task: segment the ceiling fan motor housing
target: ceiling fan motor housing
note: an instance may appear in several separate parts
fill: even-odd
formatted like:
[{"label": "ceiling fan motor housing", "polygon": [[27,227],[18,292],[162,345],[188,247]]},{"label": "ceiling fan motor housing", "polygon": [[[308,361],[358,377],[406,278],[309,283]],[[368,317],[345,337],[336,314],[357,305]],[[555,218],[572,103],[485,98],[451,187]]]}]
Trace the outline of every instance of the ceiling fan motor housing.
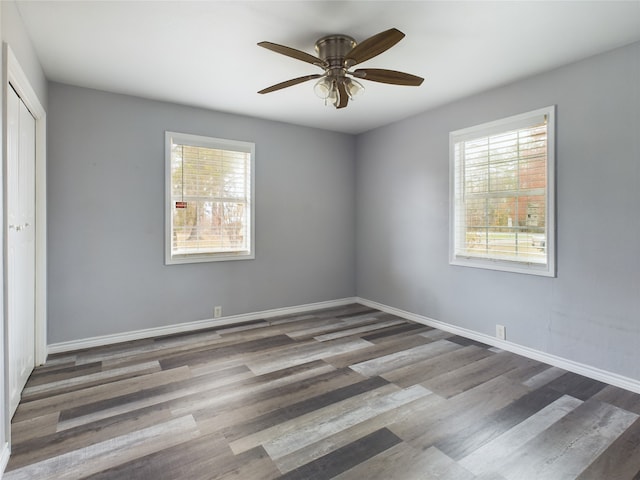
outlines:
[{"label": "ceiling fan motor housing", "polygon": [[349,52],[357,45],[356,41],[351,37],[346,35],[330,35],[321,38],[316,42],[315,47],[318,57],[328,63],[331,70],[338,68],[344,70],[348,67],[344,63],[345,56]]}]

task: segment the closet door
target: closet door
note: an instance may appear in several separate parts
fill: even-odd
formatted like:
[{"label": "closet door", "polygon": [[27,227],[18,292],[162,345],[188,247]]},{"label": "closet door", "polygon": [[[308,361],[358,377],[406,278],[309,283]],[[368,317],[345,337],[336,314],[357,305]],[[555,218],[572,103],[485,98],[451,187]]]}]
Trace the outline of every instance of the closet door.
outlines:
[{"label": "closet door", "polygon": [[35,365],[35,141],[36,123],[34,118],[16,93],[10,87],[7,100],[7,137],[8,147],[6,184],[7,188],[7,279],[8,349],[9,391],[11,415],[15,412],[19,402],[22,390]]}]

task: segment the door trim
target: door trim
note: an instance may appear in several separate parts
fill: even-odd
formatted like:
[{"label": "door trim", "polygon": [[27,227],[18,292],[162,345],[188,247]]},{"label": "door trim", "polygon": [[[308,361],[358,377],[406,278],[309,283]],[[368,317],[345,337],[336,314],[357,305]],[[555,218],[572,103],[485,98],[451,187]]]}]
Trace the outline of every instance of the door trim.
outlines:
[{"label": "door trim", "polygon": [[[5,42],[3,46],[3,58],[5,59],[3,85],[3,93],[4,105],[3,118],[6,119],[6,107],[9,84],[13,87],[36,120],[36,150],[35,179],[36,183],[35,228],[35,339],[35,365],[41,365],[46,361],[47,351],[47,341],[46,337],[47,323],[46,308],[47,304],[46,245],[47,241],[46,232],[47,228],[46,219],[46,112],[32,86],[9,45]],[[3,146],[3,174],[4,182],[3,189],[5,198],[3,199],[4,219],[6,224],[6,140]],[[6,269],[3,273],[5,282],[3,295],[6,300]],[[6,225],[4,225],[4,245],[6,245]],[[6,302],[4,315],[6,327]],[[2,254],[6,257],[6,251]],[[5,343],[7,338],[5,334]]]}]

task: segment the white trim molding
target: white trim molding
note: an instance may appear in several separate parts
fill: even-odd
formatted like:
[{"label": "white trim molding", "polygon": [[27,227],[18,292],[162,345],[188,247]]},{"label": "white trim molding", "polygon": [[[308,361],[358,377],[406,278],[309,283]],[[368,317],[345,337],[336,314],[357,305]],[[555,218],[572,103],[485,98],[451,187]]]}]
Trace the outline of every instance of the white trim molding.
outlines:
[{"label": "white trim molding", "polygon": [[0,454],[0,480],[2,479],[3,475],[4,472],[8,463],[10,455],[10,447],[8,442],[5,442],[2,446]]},{"label": "white trim molding", "polygon": [[357,297],[356,302],[403,318],[487,344],[535,360],[599,381],[640,394],[640,381],[578,362],[507,341],[496,338],[492,336],[450,324],[373,301]]},{"label": "white trim molding", "polygon": [[208,319],[140,330],[56,343],[48,346],[48,354],[64,353],[83,349],[109,345],[117,343],[202,330],[233,324],[239,324],[251,321],[301,313],[317,310],[344,306],[357,303],[356,297],[346,297],[348,298],[267,310],[212,319]]}]

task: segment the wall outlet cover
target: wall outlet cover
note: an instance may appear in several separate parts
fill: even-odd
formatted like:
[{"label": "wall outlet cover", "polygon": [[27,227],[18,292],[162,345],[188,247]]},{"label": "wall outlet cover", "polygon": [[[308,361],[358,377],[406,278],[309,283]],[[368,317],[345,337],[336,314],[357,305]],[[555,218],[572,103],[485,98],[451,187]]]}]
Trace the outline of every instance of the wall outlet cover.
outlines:
[{"label": "wall outlet cover", "polygon": [[498,323],[496,326],[496,337],[502,340],[506,340],[506,329],[504,325],[499,325]]}]

